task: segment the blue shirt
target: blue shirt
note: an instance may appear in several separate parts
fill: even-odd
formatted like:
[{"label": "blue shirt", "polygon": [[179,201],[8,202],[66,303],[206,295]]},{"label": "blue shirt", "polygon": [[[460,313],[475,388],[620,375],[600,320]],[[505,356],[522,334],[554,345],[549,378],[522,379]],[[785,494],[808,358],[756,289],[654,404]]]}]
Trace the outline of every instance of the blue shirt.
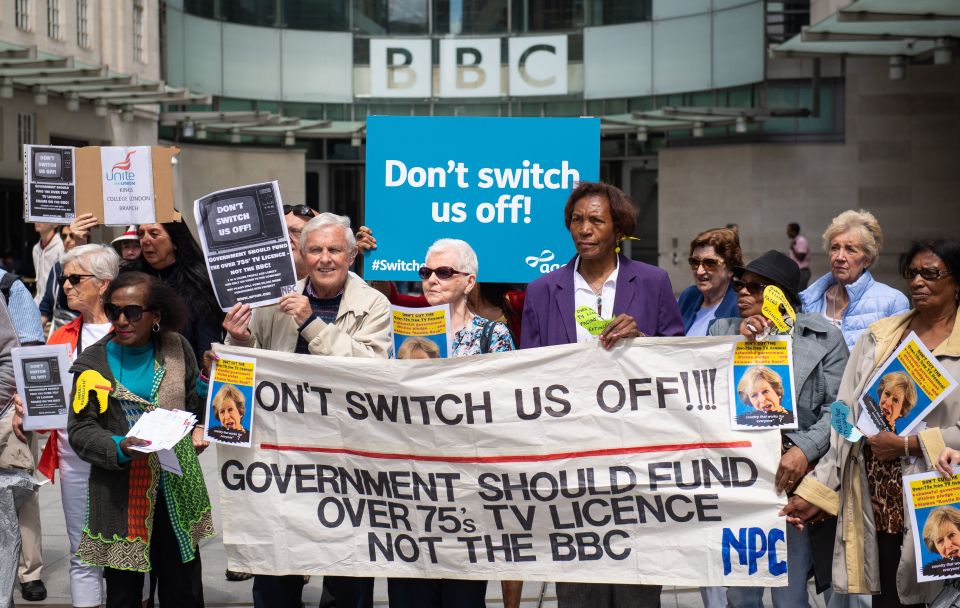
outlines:
[{"label": "blue shirt", "polygon": [[[21,344],[36,343],[42,343],[46,341],[42,329],[39,310],[33,298],[22,281],[18,280],[11,285],[9,299],[7,306],[11,319]],[[7,274],[6,270],[0,269],[0,280]]]}]

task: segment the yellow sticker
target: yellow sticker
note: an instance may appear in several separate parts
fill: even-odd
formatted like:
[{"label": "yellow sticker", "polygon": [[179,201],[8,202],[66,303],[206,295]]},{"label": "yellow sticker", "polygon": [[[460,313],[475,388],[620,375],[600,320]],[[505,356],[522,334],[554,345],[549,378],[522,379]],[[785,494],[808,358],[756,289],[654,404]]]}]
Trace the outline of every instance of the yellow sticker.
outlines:
[{"label": "yellow sticker", "polygon": [[107,408],[107,399],[112,387],[108,380],[99,372],[95,370],[89,369],[84,371],[77,377],[76,384],[76,389],[73,402],[73,409],[75,413],[79,413],[90,404],[90,395],[92,390],[98,403],[99,409],[99,413],[104,413]]},{"label": "yellow sticker", "polygon": [[764,290],[764,300],[762,308],[762,312],[763,316],[770,320],[780,333],[787,333],[791,332],[796,320],[796,314],[785,294],[781,289],[772,285],[768,285]]},{"label": "yellow sticker", "polygon": [[575,310],[575,317],[576,323],[588,331],[591,335],[596,336],[602,333],[605,328],[612,322],[612,319],[603,319],[598,316],[596,311],[587,305],[582,305]]}]

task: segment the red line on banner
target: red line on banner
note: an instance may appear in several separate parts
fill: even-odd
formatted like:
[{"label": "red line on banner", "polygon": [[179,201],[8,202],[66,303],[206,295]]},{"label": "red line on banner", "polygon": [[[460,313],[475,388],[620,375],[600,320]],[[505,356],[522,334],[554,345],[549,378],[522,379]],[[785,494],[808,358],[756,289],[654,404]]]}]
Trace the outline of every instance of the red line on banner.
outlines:
[{"label": "red line on banner", "polygon": [[748,448],[752,446],[751,441],[733,441],[731,442],[703,442],[683,444],[670,444],[602,449],[550,454],[530,455],[479,456],[439,456],[429,455],[384,453],[344,448],[334,448],[310,446],[284,445],[261,443],[259,448],[272,451],[344,454],[378,459],[460,463],[491,463],[538,462],[577,458],[660,452],[683,451],[701,449],[715,449]]}]

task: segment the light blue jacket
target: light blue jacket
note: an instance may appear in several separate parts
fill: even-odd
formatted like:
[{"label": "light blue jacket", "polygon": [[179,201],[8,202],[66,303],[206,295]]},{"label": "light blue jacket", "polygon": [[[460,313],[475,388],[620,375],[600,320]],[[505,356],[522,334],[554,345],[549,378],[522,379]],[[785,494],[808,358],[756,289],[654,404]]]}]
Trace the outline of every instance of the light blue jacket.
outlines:
[{"label": "light blue jacket", "polygon": [[[842,320],[841,331],[849,349],[852,349],[861,333],[875,321],[909,311],[910,307],[909,301],[903,293],[887,285],[875,281],[868,269],[855,281],[847,286],[847,291],[850,301]],[[804,312],[826,314],[825,292],[837,282],[831,273],[826,273],[800,294]]]}]

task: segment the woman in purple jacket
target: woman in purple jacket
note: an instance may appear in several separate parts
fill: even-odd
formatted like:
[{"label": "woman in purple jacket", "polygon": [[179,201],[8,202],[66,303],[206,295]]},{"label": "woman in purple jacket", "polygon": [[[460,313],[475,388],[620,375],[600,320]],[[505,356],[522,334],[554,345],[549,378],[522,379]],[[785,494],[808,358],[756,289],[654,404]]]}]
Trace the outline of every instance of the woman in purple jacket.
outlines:
[{"label": "woman in purple jacket", "polygon": [[[577,253],[566,265],[536,280],[528,286],[521,327],[521,349],[579,342],[598,341],[607,349],[613,348],[620,340],[642,336],[683,336],[684,326],[668,275],[664,270],[630,259],[619,253],[618,242],[634,232],[636,211],[628,197],[616,187],[602,183],[581,182],[571,194],[564,209],[566,226],[570,231]],[[606,608],[659,606],[660,586],[569,583],[557,582],[558,607],[563,608],[595,607]]]}]

